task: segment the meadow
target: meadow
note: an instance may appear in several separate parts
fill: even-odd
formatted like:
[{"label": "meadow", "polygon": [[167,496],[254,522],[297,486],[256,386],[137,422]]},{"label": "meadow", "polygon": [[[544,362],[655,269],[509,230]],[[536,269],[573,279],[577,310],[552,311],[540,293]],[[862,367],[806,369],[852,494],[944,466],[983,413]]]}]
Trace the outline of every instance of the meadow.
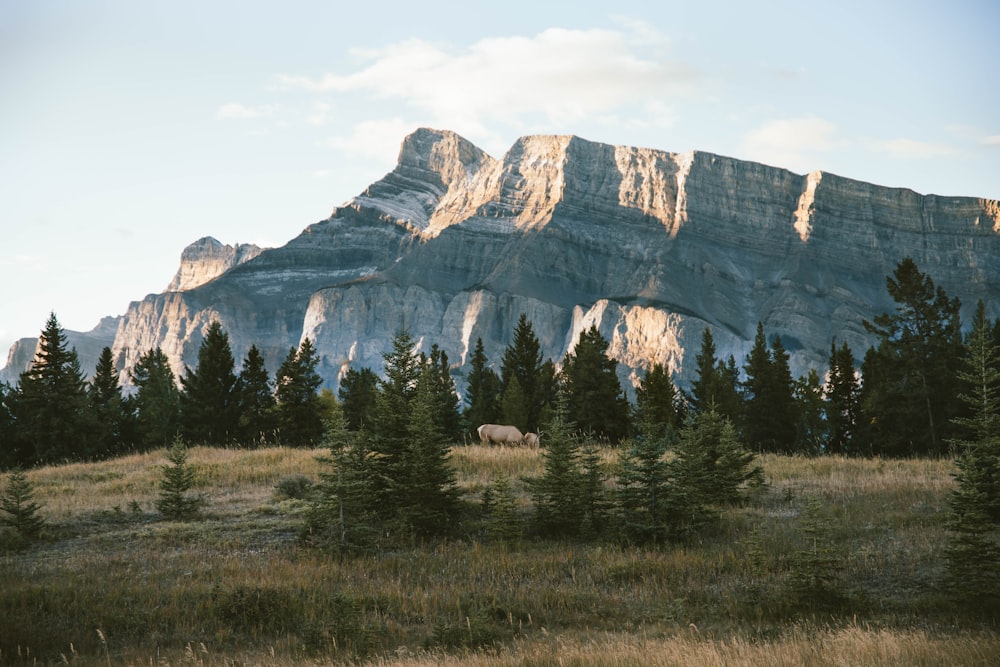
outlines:
[{"label": "meadow", "polygon": [[[612,541],[562,542],[524,538],[513,543],[492,543],[476,528],[475,513],[482,490],[500,478],[509,479],[527,519],[531,504],[522,479],[542,472],[538,450],[466,446],[453,448],[452,459],[470,514],[467,532],[445,541],[412,544],[366,556],[339,557],[303,542],[303,479],[318,480],[324,450],[281,448],[243,450],[197,447],[189,451],[199,493],[206,499],[203,519],[189,522],[164,522],[154,509],[166,454],[162,451],[94,463],[53,466],[28,471],[48,526],[41,540],[19,548],[0,546],[0,663],[273,665],[359,663],[386,665],[996,665],[1000,644],[994,621],[952,607],[940,585],[953,464],[946,460],[897,460],[761,456],[766,485],[748,490],[745,504],[722,510],[709,530],[690,542],[654,548],[622,545]],[[789,587],[800,555],[822,547],[830,552],[836,597],[814,606],[795,598]],[[803,530],[806,506],[820,507],[821,537]],[[609,471],[616,465],[615,450],[602,452]]]}]

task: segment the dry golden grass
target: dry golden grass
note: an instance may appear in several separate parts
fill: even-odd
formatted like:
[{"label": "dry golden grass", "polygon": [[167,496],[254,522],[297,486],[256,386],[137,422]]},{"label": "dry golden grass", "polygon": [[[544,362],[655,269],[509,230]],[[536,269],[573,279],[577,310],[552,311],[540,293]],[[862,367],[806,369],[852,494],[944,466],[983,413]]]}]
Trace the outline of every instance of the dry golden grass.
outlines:
[{"label": "dry golden grass", "polygon": [[[125,664],[182,663],[326,664],[362,656],[384,665],[575,665],[987,664],[1000,650],[996,634],[975,634],[929,599],[939,569],[952,467],[948,461],[892,461],[762,456],[768,486],[752,492],[746,506],[724,510],[715,528],[696,543],[654,549],[624,548],[608,542],[581,544],[526,541],[516,548],[485,544],[473,533],[447,542],[343,560],[301,546],[297,539],[305,503],[276,496],[275,485],[294,474],[316,479],[323,450],[288,449],[232,450],[196,447],[189,458],[198,476],[196,491],[207,497],[206,519],[191,523],[159,522],[154,509],[163,451],[91,464],[67,465],[28,471],[50,527],[47,539],[25,551],[0,553],[0,662],[15,661],[18,648],[43,660]],[[821,497],[839,553],[848,606],[834,615],[789,619],[768,604],[780,598],[790,554],[798,548],[798,517],[809,497]],[[511,480],[524,508],[529,501],[521,479],[541,473],[542,457],[537,449],[456,447],[451,457],[466,499],[474,506],[484,487],[502,476]],[[436,636],[464,625],[500,648],[480,653],[457,647],[446,653]],[[610,469],[618,456],[609,449],[603,458]],[[747,562],[752,549],[760,562]]]}]

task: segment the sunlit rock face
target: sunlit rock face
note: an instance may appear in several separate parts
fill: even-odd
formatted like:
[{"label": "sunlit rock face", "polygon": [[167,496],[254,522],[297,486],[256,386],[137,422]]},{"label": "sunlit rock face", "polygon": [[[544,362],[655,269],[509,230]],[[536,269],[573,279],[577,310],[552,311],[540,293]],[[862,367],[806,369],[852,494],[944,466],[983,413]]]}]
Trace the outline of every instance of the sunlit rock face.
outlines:
[{"label": "sunlit rock face", "polygon": [[251,259],[260,254],[261,248],[253,244],[224,245],[212,237],[205,237],[191,244],[182,252],[179,270],[167,287],[167,291],[183,291],[195,288],[208,282],[235,266]]},{"label": "sunlit rock face", "polygon": [[[970,311],[981,297],[996,318],[1000,292],[1000,206],[994,200],[928,195],[868,184],[822,172],[800,175],[778,168],[700,152],[677,153],[600,144],[567,135],[520,138],[501,159],[495,159],[452,132],[421,129],[403,140],[397,168],[280,248],[265,250],[204,280],[229,260],[203,259],[174,279],[179,289],[132,303],[119,325],[113,347],[123,374],[150,347],[161,346],[179,372],[195,363],[204,330],[215,319],[228,331],[238,364],[253,343],[262,350],[272,374],[289,351],[308,336],[316,343],[326,384],[334,387],[347,367],[369,366],[379,372],[395,331],[405,327],[425,352],[435,342],[447,353],[461,387],[477,338],[482,338],[487,356],[498,366],[521,312],[529,316],[545,356],[559,362],[585,329],[595,324],[608,341],[623,382],[630,388],[653,363],[666,363],[684,388],[690,380],[703,331],[711,327],[720,356],[733,355],[741,365],[760,321],[769,335],[780,335],[797,374],[812,366],[823,372],[832,341],[847,342],[859,359],[872,341],[861,322],[893,307],[884,280],[907,255]],[[201,257],[230,256],[205,240]]]}]

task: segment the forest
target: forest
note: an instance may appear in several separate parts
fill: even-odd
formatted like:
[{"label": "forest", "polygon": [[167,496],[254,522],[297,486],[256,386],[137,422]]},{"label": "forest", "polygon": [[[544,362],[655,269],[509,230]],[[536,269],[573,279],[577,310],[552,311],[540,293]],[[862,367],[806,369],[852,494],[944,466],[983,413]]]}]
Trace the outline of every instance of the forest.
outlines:
[{"label": "forest", "polygon": [[[176,527],[154,539],[196,550],[214,539],[179,527],[215,522],[233,528],[207,490],[231,473],[207,473],[213,449],[233,462],[258,452],[300,462],[271,484],[273,498],[265,503],[294,535],[278,540],[292,559],[329,559],[343,569],[365,562],[376,569],[396,558],[434,559],[435,550],[459,561],[482,548],[500,560],[528,553],[573,563],[610,549],[634,559],[604,573],[641,598],[658,559],[729,549],[733,563],[711,567],[757,574],[707,602],[650,602],[678,606],[668,619],[642,620],[644,612],[606,623],[580,616],[584,609],[608,604],[606,589],[548,608],[566,627],[582,624],[632,633],[637,626],[675,629],[680,620],[727,618],[726,628],[786,628],[789,620],[870,616],[895,628],[905,603],[877,602],[849,585],[841,567],[834,515],[847,502],[836,493],[803,494],[781,481],[788,469],[882,471],[887,463],[933,470],[950,483],[929,502],[943,512],[933,523],[941,541],[921,576],[931,584],[917,606],[939,626],[954,623],[991,638],[1000,601],[1000,323],[988,320],[981,302],[964,334],[958,304],[907,258],[885,282],[897,308],[864,324],[878,341],[858,363],[849,347],[831,342],[828,372],[792,378],[782,341],[758,324],[754,345],[743,361],[718,358],[708,329],[696,358],[697,374],[688,391],[678,390],[665,367],[653,366],[636,389],[634,405],[627,401],[601,333],[591,327],[559,365],[541,357],[531,323],[523,314],[500,364],[492,364],[477,344],[464,398],[459,402],[446,354],[436,346],[418,355],[407,331],[398,331],[380,374],[369,368],[348,370],[336,395],[320,388],[317,352],[308,338],[290,351],[272,380],[256,348],[251,348],[238,373],[225,330],[216,322],[205,332],[196,367],[175,378],[161,349],[149,350],[130,373],[135,392],[124,392],[107,348],[88,383],[54,313],[42,333],[35,361],[16,387],[1,388],[0,463],[8,472],[0,489],[1,554],[14,571],[27,566],[32,552],[87,533],[86,528],[52,520],[45,508],[60,502],[52,480],[83,466],[111,470],[130,461],[119,477],[142,476],[142,492],[89,515],[101,530],[149,531],[154,524]],[[303,590],[240,583],[191,595],[229,621],[220,646],[295,636],[289,656],[306,649],[344,658],[378,654],[416,627],[431,627],[423,641],[427,650],[495,650],[529,635],[530,612],[453,591],[457,613],[372,618],[380,603],[367,597],[316,601]],[[542,434],[540,451],[468,446],[481,423],[507,423]],[[0,615],[45,620],[30,602],[33,594],[49,599],[28,577],[0,593]],[[26,637],[3,639],[1,660],[39,637],[29,624],[16,626]],[[131,629],[120,619],[115,630],[140,643],[155,622]],[[911,502],[888,511],[901,526],[915,520]],[[111,657],[103,633],[76,643]],[[799,533],[789,538],[777,522],[787,507]],[[294,628],[267,629],[287,612],[299,620]],[[59,617],[67,635],[76,636],[78,619]],[[728,612],[717,608],[727,594],[738,602]],[[257,525],[259,518],[240,514],[236,524]],[[507,456],[500,473],[490,462]],[[539,583],[542,597],[557,589]]]}]

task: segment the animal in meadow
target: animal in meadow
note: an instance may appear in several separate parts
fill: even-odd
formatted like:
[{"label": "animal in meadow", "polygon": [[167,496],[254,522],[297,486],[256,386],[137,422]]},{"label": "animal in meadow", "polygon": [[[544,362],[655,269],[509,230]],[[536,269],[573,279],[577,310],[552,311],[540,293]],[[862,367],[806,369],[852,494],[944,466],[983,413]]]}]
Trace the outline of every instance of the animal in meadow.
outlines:
[{"label": "animal in meadow", "polygon": [[493,443],[504,445],[519,445],[524,441],[524,437],[520,430],[515,426],[509,425],[483,424],[477,430],[482,444],[486,445]]},{"label": "animal in meadow", "polygon": [[524,442],[528,447],[533,448],[539,448],[539,435],[533,432],[529,432],[524,434]]}]

